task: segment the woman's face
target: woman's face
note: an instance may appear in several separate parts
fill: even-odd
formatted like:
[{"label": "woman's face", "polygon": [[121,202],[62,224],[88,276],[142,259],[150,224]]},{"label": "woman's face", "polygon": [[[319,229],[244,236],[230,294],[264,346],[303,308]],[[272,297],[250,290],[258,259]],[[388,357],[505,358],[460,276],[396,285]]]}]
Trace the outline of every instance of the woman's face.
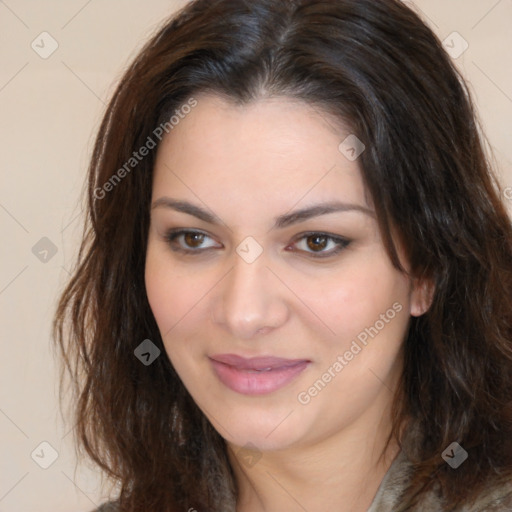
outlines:
[{"label": "woman's face", "polygon": [[420,294],[408,278],[393,267],[385,251],[371,204],[367,204],[356,152],[350,151],[352,138],[339,148],[349,134],[309,105],[286,98],[260,100],[241,108],[212,95],[197,96],[197,105],[165,136],[158,150],[154,178],[145,277],[148,297],[168,356],[190,394],[221,435],[234,446],[252,445],[263,451],[312,444],[358,424],[373,422],[387,411],[401,368],[400,351],[410,316],[422,314]]}]

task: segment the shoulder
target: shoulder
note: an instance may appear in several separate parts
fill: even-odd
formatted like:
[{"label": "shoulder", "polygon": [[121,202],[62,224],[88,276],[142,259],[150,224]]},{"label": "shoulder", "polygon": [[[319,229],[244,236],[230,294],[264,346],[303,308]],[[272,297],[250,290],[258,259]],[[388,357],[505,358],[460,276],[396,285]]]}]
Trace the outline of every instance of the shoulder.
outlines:
[{"label": "shoulder", "polygon": [[[401,495],[408,483],[412,473],[412,467],[408,459],[403,452],[400,452],[392,464],[384,478],[372,503],[367,512],[401,512]],[[486,491],[473,503],[457,508],[456,512],[512,512],[512,480],[499,482],[490,482]],[[442,500],[434,488],[423,495],[412,511],[419,512],[436,510],[440,511],[444,509]]]},{"label": "shoulder", "polygon": [[468,508],[468,512],[506,512],[512,510],[512,481],[511,480],[498,484],[496,484],[488,488],[488,492],[487,492],[477,500],[475,504]]},{"label": "shoulder", "polygon": [[103,504],[97,508],[89,512],[118,512],[119,510],[118,503],[116,502],[108,502]]}]

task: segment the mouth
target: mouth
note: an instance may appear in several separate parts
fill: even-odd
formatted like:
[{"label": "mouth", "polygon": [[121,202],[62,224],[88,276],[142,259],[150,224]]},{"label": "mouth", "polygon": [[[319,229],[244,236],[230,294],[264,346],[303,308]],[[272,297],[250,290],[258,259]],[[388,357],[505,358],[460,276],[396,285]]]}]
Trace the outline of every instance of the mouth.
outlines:
[{"label": "mouth", "polygon": [[304,359],[287,359],[267,356],[263,357],[246,358],[233,354],[221,354],[210,357],[213,369],[220,382],[235,392],[247,395],[260,395],[270,393],[283,387],[294,379],[308,367],[311,361]]}]

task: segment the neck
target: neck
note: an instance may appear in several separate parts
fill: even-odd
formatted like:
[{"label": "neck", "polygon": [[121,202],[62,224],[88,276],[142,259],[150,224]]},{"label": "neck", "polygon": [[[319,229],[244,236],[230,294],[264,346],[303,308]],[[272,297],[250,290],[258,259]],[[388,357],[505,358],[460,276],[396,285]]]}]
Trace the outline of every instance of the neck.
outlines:
[{"label": "neck", "polygon": [[228,451],[239,489],[236,512],[268,512],[278,510],[290,512],[301,512],[313,510],[339,510],[354,512],[366,512],[372,501],[385,474],[399,451],[396,441],[390,442],[387,451],[383,452],[392,425],[388,415],[390,399],[388,403],[380,402],[381,406],[375,411],[367,411],[354,422],[339,432],[323,439],[280,450],[263,453],[255,465],[250,468],[237,457],[236,450],[231,447]]}]

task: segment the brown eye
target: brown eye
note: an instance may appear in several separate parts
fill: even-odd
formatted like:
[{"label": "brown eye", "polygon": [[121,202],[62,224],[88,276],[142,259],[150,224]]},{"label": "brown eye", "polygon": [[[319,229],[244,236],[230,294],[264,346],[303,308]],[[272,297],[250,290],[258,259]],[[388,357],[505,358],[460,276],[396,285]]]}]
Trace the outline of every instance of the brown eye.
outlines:
[{"label": "brown eye", "polygon": [[204,241],[205,235],[201,233],[192,232],[188,232],[183,235],[185,244],[190,247],[196,248],[201,246],[201,245]]},{"label": "brown eye", "polygon": [[[217,248],[212,238],[205,233],[187,230],[172,230],[165,234],[165,238],[173,251],[191,254],[197,254],[205,252],[210,249]],[[209,238],[211,242],[207,242]]]},{"label": "brown eye", "polygon": [[325,258],[337,255],[351,243],[351,241],[339,236],[330,235],[326,233],[316,232],[312,232],[306,233],[297,238],[294,244],[300,252],[304,253],[313,258]]},{"label": "brown eye", "polygon": [[308,237],[307,238],[307,246],[314,251],[320,251],[324,249],[327,245],[329,237],[328,237],[324,235],[319,235],[315,234]]}]

